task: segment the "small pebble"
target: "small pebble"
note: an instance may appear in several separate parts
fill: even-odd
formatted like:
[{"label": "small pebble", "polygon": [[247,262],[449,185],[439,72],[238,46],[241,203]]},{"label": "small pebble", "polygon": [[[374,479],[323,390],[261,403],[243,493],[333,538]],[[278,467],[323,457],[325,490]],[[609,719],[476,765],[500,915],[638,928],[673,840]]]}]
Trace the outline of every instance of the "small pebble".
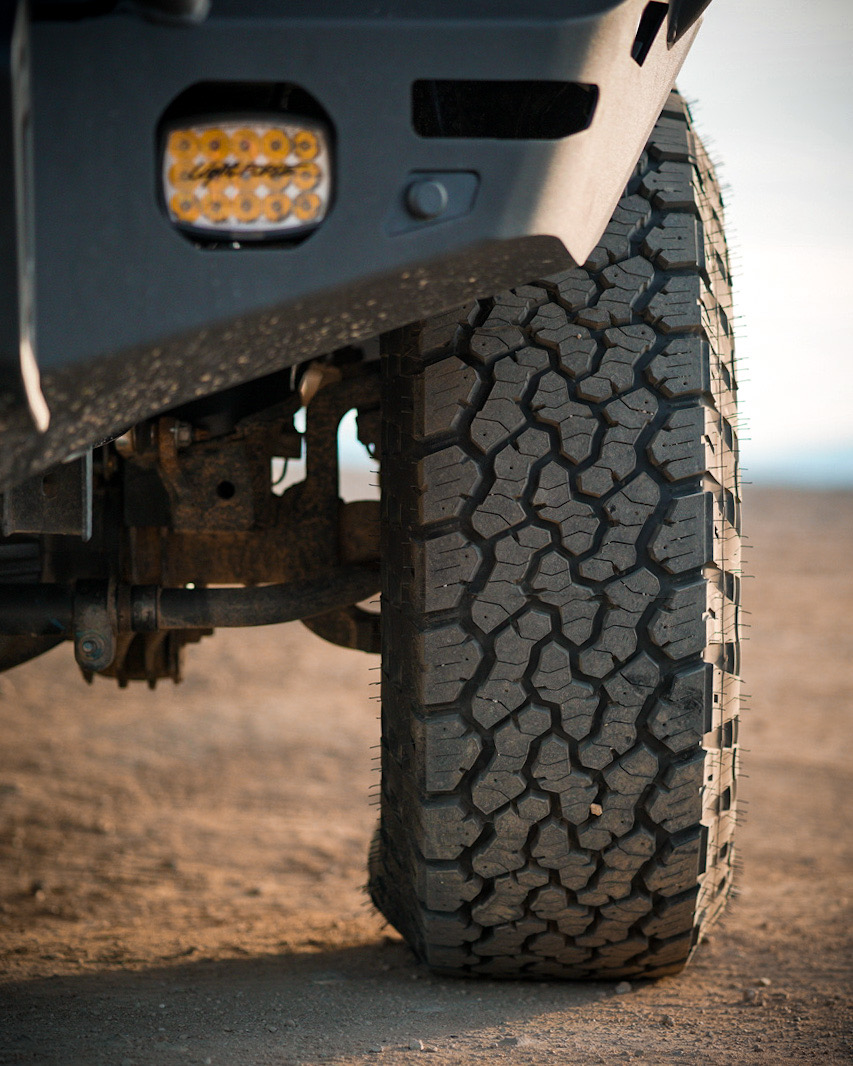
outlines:
[{"label": "small pebble", "polygon": [[423,1051],[425,1046],[422,1040],[417,1040],[409,1044],[409,1050],[414,1051]]},{"label": "small pebble", "polygon": [[768,977],[762,977],[758,979],[758,984],[763,987],[767,987],[771,986],[772,982]]},{"label": "small pebble", "polygon": [[385,1049],[381,1046],[373,1046],[368,1049],[368,1053],[373,1054],[380,1054]]},{"label": "small pebble", "polygon": [[758,997],[758,991],[754,988],[747,988],[743,990],[742,997],[744,1002],[749,1003],[754,1003]]},{"label": "small pebble", "polygon": [[659,1022],[661,1026],[666,1027],[673,1027],[675,1024],[674,1018],[668,1014],[664,1014],[660,1016]]},{"label": "small pebble", "polygon": [[590,815],[596,817],[602,816],[603,811],[603,806],[597,803],[591,803],[589,809]]},{"label": "small pebble", "polygon": [[617,995],[621,995],[629,993],[632,991],[632,984],[628,981],[621,981],[616,985],[614,990]]}]

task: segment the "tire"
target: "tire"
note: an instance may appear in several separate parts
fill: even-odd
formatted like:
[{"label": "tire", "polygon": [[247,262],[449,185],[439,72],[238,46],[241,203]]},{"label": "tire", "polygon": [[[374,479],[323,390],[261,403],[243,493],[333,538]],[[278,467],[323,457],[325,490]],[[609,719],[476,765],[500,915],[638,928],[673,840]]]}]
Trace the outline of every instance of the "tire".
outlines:
[{"label": "tire", "polygon": [[585,265],[392,335],[385,361],[383,463],[383,721],[381,822],[370,863],[370,892],[376,905],[422,959],[440,971],[497,976],[608,978],[676,973],[723,906],[732,882],[738,675],[739,510],[729,273],[718,185],[682,100],[673,92],[599,247]]}]

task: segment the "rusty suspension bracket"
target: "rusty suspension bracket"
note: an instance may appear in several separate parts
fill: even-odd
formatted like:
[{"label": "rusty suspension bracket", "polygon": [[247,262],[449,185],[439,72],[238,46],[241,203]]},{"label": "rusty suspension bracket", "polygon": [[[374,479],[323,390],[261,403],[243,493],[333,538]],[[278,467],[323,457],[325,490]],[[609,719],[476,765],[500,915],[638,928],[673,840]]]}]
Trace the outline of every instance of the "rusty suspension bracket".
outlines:
[{"label": "rusty suspension bracket", "polygon": [[101,672],[112,666],[120,633],[143,633],[276,624],[325,613],[377,594],[380,574],[374,567],[355,566],[328,570],[310,579],[254,588],[165,588],[121,585],[102,581],[79,582],[75,589],[57,585],[22,586],[0,585],[0,635],[59,636],[74,640],[76,659],[84,671]]},{"label": "rusty suspension bracket", "polygon": [[[316,389],[309,383],[306,411],[306,430],[305,434],[307,475],[299,489],[308,507],[325,508],[324,513],[314,513],[314,526],[319,538],[312,541],[312,547],[337,564],[368,562],[371,543],[378,547],[378,506],[372,500],[343,505],[338,501],[339,469],[337,434],[341,419],[352,408],[372,412],[378,410],[379,396],[377,374],[371,374],[358,378],[324,382],[321,376]],[[371,653],[380,652],[380,615],[357,606],[357,600],[301,620],[312,632],[331,643]],[[331,507],[337,511],[337,521],[332,521]],[[351,553],[348,558],[342,557],[342,551]],[[360,547],[366,552],[366,556],[359,554]]]},{"label": "rusty suspension bracket", "polygon": [[[373,411],[379,404],[379,379],[373,366],[341,378],[333,366],[311,366],[305,390],[283,406],[281,418],[263,411],[237,424],[230,436],[216,439],[194,438],[191,426],[161,419],[157,424],[145,424],[115,446],[123,461],[126,542],[122,580],[128,584],[169,586],[277,584],[310,577],[319,570],[378,560],[378,504],[374,501],[340,502],[336,429],[347,410]],[[306,460],[305,478],[280,495],[274,492],[269,470],[271,457],[297,458],[304,441]],[[306,430],[301,436],[292,429],[292,417],[301,398],[306,407]],[[152,513],[150,500],[163,499],[163,512]]]}]

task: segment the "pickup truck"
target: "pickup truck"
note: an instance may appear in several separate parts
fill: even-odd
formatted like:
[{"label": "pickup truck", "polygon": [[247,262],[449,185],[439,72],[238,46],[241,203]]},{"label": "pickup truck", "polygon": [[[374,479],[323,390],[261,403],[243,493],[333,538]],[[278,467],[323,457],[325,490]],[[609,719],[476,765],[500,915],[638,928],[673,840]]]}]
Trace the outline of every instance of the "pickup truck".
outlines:
[{"label": "pickup truck", "polygon": [[[655,976],[680,970],[731,890],[736,799],[740,510],[730,278],[719,186],[683,99],[671,88],[709,0],[286,0],[73,0],[3,4],[0,33],[0,469],[0,670],[68,643],[86,681],[179,681],[185,647],[221,628],[300,620],[328,643],[382,654],[381,819],[368,861],[371,899],[426,963],[443,972],[537,978]],[[382,499],[341,500],[338,424],[354,410],[360,442],[378,465]],[[280,471],[303,456],[306,476],[286,485]]]}]

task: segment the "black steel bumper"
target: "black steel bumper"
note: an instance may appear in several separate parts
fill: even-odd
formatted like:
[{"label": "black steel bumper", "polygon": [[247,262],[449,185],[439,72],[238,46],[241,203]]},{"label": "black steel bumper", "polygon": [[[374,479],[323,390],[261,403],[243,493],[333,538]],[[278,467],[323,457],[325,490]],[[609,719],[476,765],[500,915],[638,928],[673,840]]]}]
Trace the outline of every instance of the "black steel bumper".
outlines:
[{"label": "black steel bumper", "polygon": [[[28,190],[35,205],[35,238],[31,259],[35,301],[34,344],[50,418],[48,431],[37,433],[25,401],[9,387],[0,410],[0,489],[171,405],[239,383],[475,297],[582,261],[600,236],[696,32],[657,33],[639,64],[634,45],[647,0],[510,0],[499,5],[426,0],[366,5],[350,0],[325,3],[218,0],[207,18],[194,25],[167,25],[124,12],[30,24],[32,121],[35,166]],[[335,202],[327,219],[311,237],[295,246],[213,250],[194,246],[169,225],[158,196],[156,139],[159,120],[172,100],[196,82],[294,83],[318,100],[332,122],[335,145]],[[412,125],[412,87],[416,81],[461,79],[558,81],[597,87],[597,102],[588,128],[561,139],[420,136]],[[413,174],[475,174],[476,193],[464,214],[400,227],[396,221]],[[21,335],[0,322],[0,357],[9,383],[21,355],[8,338]],[[17,292],[22,270],[6,261],[0,263],[0,288]],[[19,208],[0,203],[7,222]]]}]

